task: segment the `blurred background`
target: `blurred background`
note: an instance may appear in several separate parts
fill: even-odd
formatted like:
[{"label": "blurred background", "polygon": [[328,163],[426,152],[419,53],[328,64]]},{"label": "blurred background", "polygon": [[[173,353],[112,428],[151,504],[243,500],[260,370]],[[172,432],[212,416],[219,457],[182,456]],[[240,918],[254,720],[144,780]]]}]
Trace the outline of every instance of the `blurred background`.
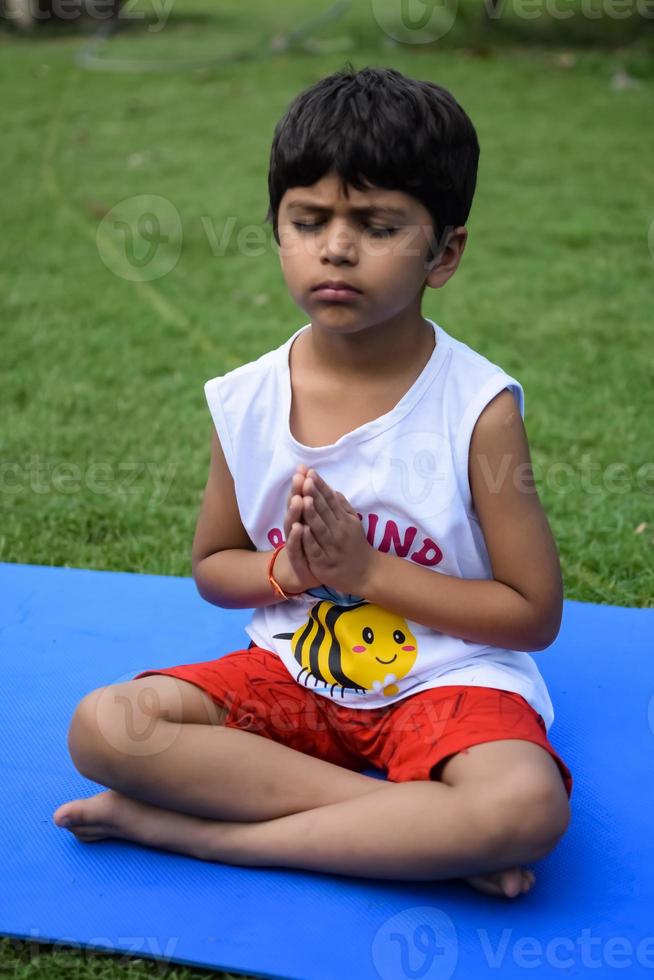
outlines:
[{"label": "blurred background", "polygon": [[459,271],[443,289],[426,291],[423,313],[519,378],[526,390],[526,421],[539,491],[560,549],[568,598],[629,605],[651,605],[654,581],[654,501],[652,291],[654,267],[654,0],[345,0],[332,4],[261,0],[0,0],[3,152],[1,427],[0,561],[190,576],[190,549],[208,467],[211,424],[202,384],[278,345],[307,320],[287,294],[266,212],[268,155],[275,123],[299,90],[350,62],[357,68],[383,65],[448,86],[477,126],[481,147],[478,187],[469,222],[470,239]]}]

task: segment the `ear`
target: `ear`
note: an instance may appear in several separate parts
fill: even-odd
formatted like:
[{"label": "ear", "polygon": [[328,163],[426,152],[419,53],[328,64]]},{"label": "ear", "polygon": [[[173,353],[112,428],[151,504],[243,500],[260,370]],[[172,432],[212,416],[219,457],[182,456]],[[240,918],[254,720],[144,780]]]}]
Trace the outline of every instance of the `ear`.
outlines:
[{"label": "ear", "polygon": [[428,273],[426,280],[426,284],[433,288],[438,288],[444,285],[455,272],[463,254],[467,240],[468,232],[464,226],[458,226],[449,232],[445,245],[441,245],[437,255],[427,267]]}]

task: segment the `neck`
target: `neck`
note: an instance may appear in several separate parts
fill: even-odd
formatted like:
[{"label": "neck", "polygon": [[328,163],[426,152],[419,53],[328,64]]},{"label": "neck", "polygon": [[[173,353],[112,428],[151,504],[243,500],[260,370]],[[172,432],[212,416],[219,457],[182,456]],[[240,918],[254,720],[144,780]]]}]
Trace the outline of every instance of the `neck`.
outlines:
[{"label": "neck", "polygon": [[419,313],[409,318],[395,318],[356,330],[346,332],[313,320],[308,333],[310,356],[323,371],[333,375],[337,381],[350,383],[363,380],[368,381],[390,379],[415,368],[416,361],[427,362],[435,345],[434,328]]}]

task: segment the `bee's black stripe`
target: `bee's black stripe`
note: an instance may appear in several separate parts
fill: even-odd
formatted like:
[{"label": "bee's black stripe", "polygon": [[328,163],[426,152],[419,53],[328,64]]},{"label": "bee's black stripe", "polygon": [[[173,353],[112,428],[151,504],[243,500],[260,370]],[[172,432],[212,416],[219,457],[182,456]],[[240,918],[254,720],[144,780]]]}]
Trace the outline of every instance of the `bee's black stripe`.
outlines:
[{"label": "bee's black stripe", "polygon": [[315,631],[309,649],[308,654],[310,670],[314,676],[324,681],[325,679],[320,668],[320,649],[325,638],[325,629],[321,618],[321,614],[326,604],[324,600],[311,610],[311,618],[315,624]]},{"label": "bee's black stripe", "polygon": [[330,672],[340,685],[344,687],[348,687],[352,686],[351,680],[344,672],[342,668],[342,658],[340,645],[336,639],[335,630],[336,622],[340,616],[347,613],[350,607],[333,605],[328,611],[325,617],[327,627],[331,640],[328,657],[328,664]]},{"label": "bee's black stripe", "polygon": [[295,652],[294,657],[301,666],[307,667],[308,665],[302,661],[305,647],[305,643],[311,633],[312,625],[311,619],[309,618],[300,635],[296,643]]}]

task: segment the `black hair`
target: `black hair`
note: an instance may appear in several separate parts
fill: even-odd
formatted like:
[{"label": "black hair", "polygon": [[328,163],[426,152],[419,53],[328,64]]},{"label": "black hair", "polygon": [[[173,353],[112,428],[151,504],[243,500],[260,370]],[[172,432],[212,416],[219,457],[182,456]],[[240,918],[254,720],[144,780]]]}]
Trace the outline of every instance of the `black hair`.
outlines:
[{"label": "black hair", "polygon": [[389,67],[355,69],[348,61],[345,68],[319,81],[297,95],[275,127],[268,176],[269,206],[265,221],[272,221],[274,236],[278,243],[278,209],[285,191],[292,186],[310,186],[333,170],[340,176],[345,195],[349,184],[360,190],[374,186],[407,192],[422,203],[432,216],[438,248],[446,243],[448,230],[466,224],[476,185],[479,146],[476,131],[469,117],[447,89],[431,81],[414,80]]}]

